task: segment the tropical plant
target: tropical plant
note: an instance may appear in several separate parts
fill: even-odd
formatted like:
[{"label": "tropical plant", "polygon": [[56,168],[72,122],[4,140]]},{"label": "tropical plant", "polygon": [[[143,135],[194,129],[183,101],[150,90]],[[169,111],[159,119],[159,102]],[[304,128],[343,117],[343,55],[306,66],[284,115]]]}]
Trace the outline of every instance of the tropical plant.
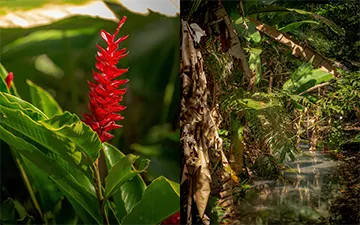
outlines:
[{"label": "tropical plant", "polygon": [[331,83],[326,97],[320,98],[316,102],[322,110],[322,116],[326,122],[323,136],[325,137],[323,141],[327,148],[341,150],[344,144],[355,144],[359,142],[360,120],[360,94],[359,90],[360,86],[360,72],[342,72],[342,77]]},{"label": "tropical plant", "polygon": [[[125,154],[113,145],[106,143],[113,135],[108,131],[118,127],[114,122],[123,118],[115,113],[125,109],[119,104],[125,91],[117,88],[127,80],[112,80],[126,71],[116,68],[117,61],[124,56],[125,50],[117,50],[117,45],[126,38],[120,38],[116,43],[114,39],[125,20],[121,20],[114,36],[103,30],[100,34],[109,46],[105,49],[99,47],[96,67],[99,72],[93,72],[94,79],[98,84],[89,82],[90,90],[90,108],[91,114],[85,116],[85,123],[74,113],[63,110],[51,94],[28,79],[26,89],[31,92],[25,101],[18,93],[14,83],[23,76],[17,72],[8,73],[2,64],[0,72],[0,134],[2,158],[2,169],[6,169],[11,174],[11,164],[14,160],[25,187],[24,193],[28,193],[30,201],[26,202],[24,197],[14,194],[9,183],[14,177],[6,176],[1,181],[2,185],[1,224],[25,223],[66,224],[159,224],[179,210],[180,185],[163,176],[159,176],[154,179],[143,179],[139,174],[147,171],[151,160],[132,154]],[[5,54],[15,51],[17,44],[9,43],[13,46],[2,49],[2,62],[8,66],[10,55]],[[155,202],[162,202],[156,210],[152,210]],[[171,103],[171,94],[167,100],[167,104]],[[19,186],[20,191],[23,183],[16,181]],[[30,46],[34,44],[33,40],[26,44]],[[33,78],[30,70],[28,78]],[[24,88],[20,91],[24,95]]]},{"label": "tropical plant", "polygon": [[[120,150],[109,144],[101,142],[97,134],[81,121],[78,116],[67,111],[63,112],[51,95],[31,82],[32,97],[34,105],[10,93],[15,93],[14,83],[9,84],[12,76],[11,72],[4,80],[4,73],[2,73],[0,98],[1,104],[1,117],[0,136],[2,140],[9,144],[12,153],[18,165],[29,192],[32,196],[32,201],[44,223],[63,223],[52,217],[54,206],[64,201],[64,197],[69,201],[81,221],[88,224],[117,223],[121,224],[136,223],[157,224],[177,211],[179,207],[179,185],[163,177],[160,177],[147,186],[139,175],[147,168],[149,161],[143,159],[137,169],[132,165],[140,157],[133,155],[124,155]],[[8,207],[8,211],[2,215],[2,223],[8,224],[15,222],[14,211],[20,209],[9,199],[4,204]],[[101,148],[105,156],[108,172],[103,184],[95,161],[99,158]],[[151,207],[152,202],[163,201],[163,208],[154,213],[145,209]],[[76,217],[67,219],[77,220]]]},{"label": "tropical plant", "polygon": [[[190,167],[192,162],[203,162],[202,167],[209,167],[212,182],[210,194],[205,185],[199,185],[192,189],[190,182],[185,182],[183,187],[190,187],[187,195],[193,190],[199,195],[194,197],[198,210],[189,211],[190,197],[183,199],[185,224],[200,222],[195,215],[199,215],[205,225],[208,221],[204,215],[208,216],[212,223],[237,223],[241,213],[236,210],[238,202],[234,201],[243,190],[247,180],[255,180],[261,178],[277,179],[287,167],[288,160],[295,160],[301,150],[301,142],[310,141],[310,150],[314,150],[321,145],[327,118],[322,113],[326,107],[320,105],[334,90],[333,84],[337,83],[342,75],[330,55],[317,45],[309,45],[302,35],[315,29],[325,29],[338,37],[344,36],[345,30],[329,19],[313,12],[302,2],[301,4],[279,1],[194,1],[184,1],[182,12],[183,24],[190,24],[189,32],[183,31],[182,41],[182,81],[183,93],[181,120],[183,124],[182,142],[184,146],[184,168]],[[204,134],[221,138],[222,152],[213,150],[211,145],[201,149],[206,153],[205,160],[201,160],[201,155],[196,154],[196,146],[202,146],[203,141],[200,136]],[[206,181],[194,173],[189,173],[185,170],[184,174],[193,182],[201,183]],[[193,130],[210,128],[217,127],[216,133],[201,130],[198,135],[193,135]],[[206,124],[206,111],[210,111],[214,123]],[[204,202],[208,203],[205,213],[198,208],[204,209]],[[196,59],[184,53],[192,52]],[[342,133],[338,131],[336,138],[342,137]],[[193,35],[192,41],[188,41],[189,34]],[[198,109],[192,113],[188,113],[193,109]],[[338,125],[328,124],[333,128]]]}]

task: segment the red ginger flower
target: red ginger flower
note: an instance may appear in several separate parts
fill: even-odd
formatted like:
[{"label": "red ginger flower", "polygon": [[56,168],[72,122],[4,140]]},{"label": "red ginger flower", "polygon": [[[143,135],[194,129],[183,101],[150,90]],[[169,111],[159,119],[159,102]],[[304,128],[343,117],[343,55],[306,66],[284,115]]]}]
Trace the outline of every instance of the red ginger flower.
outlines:
[{"label": "red ginger flower", "polygon": [[180,212],[178,212],[174,214],[162,222],[161,224],[166,225],[164,224],[169,224],[180,225]]},{"label": "red ginger flower", "polygon": [[128,35],[122,37],[116,40],[114,39],[125,22],[127,16],[124,16],[121,20],[114,34],[112,35],[101,29],[101,36],[105,41],[107,45],[107,49],[103,49],[101,46],[97,45],[98,50],[96,57],[97,62],[95,66],[98,71],[93,71],[93,79],[98,83],[88,82],[90,89],[89,96],[90,100],[89,104],[90,114],[84,114],[84,122],[92,128],[99,136],[101,141],[105,142],[114,137],[114,136],[107,131],[123,127],[115,122],[125,118],[118,113],[127,107],[118,104],[123,100],[123,96],[126,92],[126,88],[118,89],[119,86],[128,82],[128,79],[114,80],[129,70],[127,69],[121,69],[116,67],[120,59],[125,57],[128,53],[125,48],[118,50],[119,43],[127,39]]},{"label": "red ginger flower", "polygon": [[6,84],[9,89],[10,89],[11,83],[13,79],[13,77],[14,77],[12,72],[9,72],[6,78],[5,79]]}]

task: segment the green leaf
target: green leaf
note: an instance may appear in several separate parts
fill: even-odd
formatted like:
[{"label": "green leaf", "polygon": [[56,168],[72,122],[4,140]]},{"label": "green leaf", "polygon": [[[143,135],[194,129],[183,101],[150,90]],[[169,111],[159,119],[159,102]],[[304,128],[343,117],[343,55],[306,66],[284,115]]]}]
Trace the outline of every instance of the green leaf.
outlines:
[{"label": "green leaf", "polygon": [[15,109],[19,109],[28,116],[33,119],[37,121],[38,120],[44,120],[48,118],[43,112],[29,103],[15,96],[5,93],[0,93],[0,105],[10,108]]},{"label": "green leaf", "polygon": [[26,219],[26,217],[30,217],[27,212],[24,206],[17,200],[13,200],[14,205],[20,220],[22,220],[22,221]]},{"label": "green leaf", "polygon": [[327,25],[332,30],[336,33],[341,35],[345,35],[345,31],[335,23],[332,21],[324,17],[312,12],[309,12],[304,10],[288,8],[283,7],[279,6],[265,6],[264,8],[260,9],[259,8],[254,11],[248,13],[248,15],[251,15],[263,13],[267,13],[286,12],[293,12],[304,15],[308,15],[316,19],[321,21]]},{"label": "green leaf", "polygon": [[[115,15],[105,6],[112,2],[116,2],[118,6],[138,14],[147,15],[149,10],[158,12],[167,16],[175,16],[179,14],[179,5],[177,5],[171,0],[163,2],[168,4],[164,7],[156,7],[157,5],[151,4],[131,3],[124,1],[121,2],[112,0],[102,1],[80,0],[70,0],[62,1],[42,0],[20,1],[2,0],[2,7],[0,11],[0,19],[4,20],[3,27],[16,27],[20,26],[25,27],[30,27],[53,23],[61,19],[77,15],[86,15],[88,16],[114,20],[116,19]],[[18,21],[27,21],[21,23]],[[99,10],[92,10],[96,8]]]},{"label": "green leaf", "polygon": [[[121,220],[125,215],[131,211],[135,204],[139,202],[144,191],[146,187],[144,180],[142,179],[140,175],[136,175],[135,177],[121,186],[119,191],[116,192],[113,196],[114,201],[116,205],[116,213],[117,217]],[[113,146],[107,143],[103,143],[104,154],[108,168],[111,169],[118,162],[126,156],[119,150]]]},{"label": "green leaf", "polygon": [[0,221],[3,223],[15,222],[15,205],[12,200],[13,199],[8,199],[1,204],[0,217]]},{"label": "green leaf", "polygon": [[99,207],[95,207],[98,203],[95,192],[95,188],[88,178],[81,172],[76,169],[68,162],[58,156],[43,148],[39,148],[16,136],[8,131],[0,124],[0,138],[16,149],[21,155],[29,160],[46,173],[56,184],[73,205],[79,215],[84,222],[91,223],[100,223],[100,212]]},{"label": "green leaf", "polygon": [[291,77],[291,81],[295,82],[302,78],[303,77],[309,74],[310,74],[313,69],[312,63],[313,57],[312,59],[311,57],[310,62],[307,62],[300,65],[300,67],[295,70]]},{"label": "green leaf", "polygon": [[1,204],[0,216],[0,220],[1,224],[7,225],[20,224],[30,224],[30,222],[34,219],[30,216],[29,216],[24,207],[18,200],[14,200],[14,199],[9,198]]},{"label": "green leaf", "polygon": [[259,3],[259,1],[244,1],[242,2],[244,9],[245,13],[246,12],[252,9],[253,8],[257,8]]},{"label": "green leaf", "polygon": [[311,76],[302,78],[302,79],[297,82],[302,85],[297,89],[297,93],[303,92],[304,91],[316,85],[330,80],[334,78],[335,77],[331,74],[320,69],[315,69],[317,70],[313,70]]},{"label": "green leaf", "polygon": [[28,140],[47,149],[60,156],[71,163],[80,170],[84,172],[88,171],[88,162],[82,154],[85,153],[94,161],[99,152],[101,145],[96,134],[87,126],[78,119],[76,115],[72,115],[67,112],[62,115],[54,117],[48,120],[38,121],[33,120],[21,111],[16,109],[7,108],[3,106],[0,106],[0,124],[6,125],[8,127],[24,136]]},{"label": "green leaf", "polygon": [[[168,0],[162,1],[163,7],[157,7],[160,5],[152,4],[143,4],[140,2],[134,2],[132,3],[124,1],[112,0],[108,0],[104,2],[109,5],[112,3],[126,9],[126,10],[134,12],[138,14],[146,15],[151,11],[164,15],[168,17],[173,17],[178,16],[180,12],[180,7],[178,3],[177,5],[177,1]],[[196,0],[198,1],[193,3],[198,5],[198,7],[201,2],[201,0]]]},{"label": "green leaf", "polygon": [[331,74],[320,69],[317,69],[313,70],[309,67],[300,67],[292,76],[292,78],[285,82],[283,86],[283,90],[289,91],[292,93],[296,93],[298,94],[314,86],[330,80],[334,78],[335,77]]},{"label": "green leaf", "polygon": [[[26,28],[31,27],[35,27],[41,25],[50,24],[62,19],[76,15],[87,15],[89,16],[115,20],[116,18],[102,1],[80,0],[53,1],[47,0],[16,1],[2,0],[2,10],[0,10],[0,17],[3,21],[3,27],[7,28],[22,27]],[[94,7],[98,8],[102,13],[92,10]],[[20,17],[22,22],[18,22]]]},{"label": "green leaf", "polygon": [[244,98],[244,99],[239,100],[239,102],[252,109],[259,110],[271,107],[276,106],[274,103],[270,102],[265,102],[259,101],[252,99],[248,98]]},{"label": "green leaf", "polygon": [[63,113],[61,108],[54,98],[46,91],[29,80],[27,80],[27,84],[29,85],[32,102],[35,106],[41,110],[49,117],[51,117],[57,114],[61,114]]},{"label": "green leaf", "polygon": [[255,24],[251,23],[246,17],[245,20],[247,27],[244,26],[243,21],[244,23],[243,17],[239,17],[235,22],[236,25],[234,27],[239,36],[244,38],[248,41],[252,41],[251,40],[255,43],[259,43],[261,40],[261,35],[260,33],[256,28]]},{"label": "green leaf", "polygon": [[0,102],[6,103],[0,106],[0,122],[2,130],[0,137],[11,146],[15,148],[21,155],[33,163],[47,174],[56,184],[73,205],[75,209],[80,208],[77,212],[83,221],[87,223],[94,223],[94,219],[98,220],[97,216],[99,209],[93,206],[98,204],[95,193],[95,190],[92,184],[93,176],[89,168],[89,163],[82,153],[84,153],[95,160],[101,147],[101,143],[96,134],[91,128],[82,123],[78,117],[67,112],[61,115],[57,115],[50,119],[46,119],[46,116],[39,115],[39,110],[30,104],[15,97],[4,93],[0,93]]},{"label": "green leaf", "polygon": [[109,201],[108,200],[106,207],[107,205],[107,209],[109,221],[110,224],[121,224],[121,218],[119,218],[117,212],[116,208],[117,208],[115,204],[113,202]]},{"label": "green leaf", "polygon": [[249,34],[249,38],[255,42],[255,43],[259,43],[261,40],[261,35],[259,31],[254,31],[256,32],[253,32]]},{"label": "green leaf", "polygon": [[315,21],[311,20],[302,20],[304,21],[294,22],[289,24],[285,26],[280,28],[279,31],[284,32],[288,32],[296,29],[302,25],[305,24],[316,24],[318,25],[319,23]]},{"label": "green leaf", "polygon": [[302,97],[298,95],[292,95],[290,94],[286,96],[290,97],[295,108],[300,109],[298,110],[303,110],[304,107],[300,104],[300,99],[301,101]]},{"label": "green leaf", "polygon": [[[70,199],[64,198],[59,206],[60,208],[56,210],[53,211],[54,212],[55,211],[55,218],[56,224],[60,224],[75,225],[79,224],[78,222],[79,218],[78,214],[80,214],[79,210],[77,210],[78,213],[75,212],[74,205],[77,205],[75,201],[72,205],[69,200]],[[82,206],[75,208],[78,209]]]},{"label": "green leaf", "polygon": [[10,93],[9,92],[9,90],[5,81],[5,77],[4,79],[1,75],[0,78],[0,92]]},{"label": "green leaf", "polygon": [[[81,192],[80,191],[68,189],[70,187],[66,187],[66,185],[62,185],[58,183],[59,188],[60,188],[72,206],[75,210],[77,214],[85,224],[102,224],[102,220],[101,217],[97,211],[98,207],[97,208],[98,204],[97,199],[93,199],[93,196],[91,196],[91,201],[90,201],[85,204],[85,201],[89,201],[83,195],[83,199],[80,199]],[[90,208],[92,207],[95,212],[89,212],[88,208]],[[78,220],[76,217],[74,222]],[[88,198],[90,197],[89,195]]]},{"label": "green leaf", "polygon": [[201,0],[196,0],[192,2],[191,8],[187,18],[188,21],[190,19],[193,14],[193,13],[197,11],[200,6],[201,2]]},{"label": "green leaf", "polygon": [[61,136],[65,137],[71,141],[75,144],[77,148],[81,149],[82,152],[89,156],[93,163],[99,156],[99,152],[102,146],[100,140],[98,136],[90,127],[83,123],[80,119],[76,114],[72,114],[68,112],[63,113],[65,114],[60,115],[56,115],[52,118],[48,120],[39,122],[49,129],[55,132]]},{"label": "green leaf", "polygon": [[146,189],[143,195],[141,200],[133,209],[128,215],[126,215],[122,221],[122,224],[158,224],[167,218],[180,210],[180,185],[167,179],[163,177],[159,177],[152,182]]},{"label": "green leaf", "polygon": [[106,199],[110,197],[115,193],[118,191],[118,190],[123,184],[142,172],[144,172],[146,168],[147,168],[149,164],[149,160],[143,160],[140,165],[138,170],[132,170],[132,167],[133,163],[140,157],[130,154],[124,158],[119,161],[110,169],[108,174],[106,178],[105,179],[105,197]]},{"label": "green leaf", "polygon": [[37,195],[37,198],[39,202],[42,212],[46,213],[54,209],[55,205],[62,199],[63,195],[57,186],[46,173],[26,158],[20,155],[21,161],[24,168],[29,178],[34,191]]},{"label": "green leaf", "polygon": [[354,137],[353,142],[360,142],[360,132]]}]

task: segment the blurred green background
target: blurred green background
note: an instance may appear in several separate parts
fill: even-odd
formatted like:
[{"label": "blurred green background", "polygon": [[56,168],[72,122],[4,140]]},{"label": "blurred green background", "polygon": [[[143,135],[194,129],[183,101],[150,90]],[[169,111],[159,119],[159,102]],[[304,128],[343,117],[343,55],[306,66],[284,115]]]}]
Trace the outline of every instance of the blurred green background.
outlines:
[{"label": "blurred green background", "polygon": [[[125,59],[120,60],[119,66],[123,68],[129,67],[129,72],[123,76],[129,78],[130,82],[125,86],[129,89],[122,103],[128,107],[123,113],[125,120],[121,121],[123,128],[114,131],[115,138],[109,142],[124,152],[138,154],[150,159],[151,163],[145,175],[146,180],[150,181],[162,174],[175,182],[180,182],[179,121],[180,105],[179,54],[179,26],[180,20],[178,16],[169,16],[151,11],[147,14],[130,11],[119,3],[111,2],[77,0],[73,1],[5,1],[0,2],[0,17],[2,21],[0,31],[0,62],[9,71],[14,72],[14,81],[21,97],[30,102],[29,90],[26,80],[28,79],[50,92],[64,110],[76,113],[80,116],[87,112],[88,94],[89,89],[86,80],[92,80],[92,71],[95,66],[96,43],[105,47],[105,42],[101,39],[100,32],[101,28],[113,34],[117,26],[117,22],[108,19],[112,13],[120,18],[126,14],[127,20],[118,37],[129,34],[129,38],[119,46],[127,48],[130,53]],[[83,6],[81,15],[76,15],[68,10],[66,4],[73,4],[77,6]],[[110,13],[102,8],[97,8],[101,14],[94,17],[97,9],[93,7],[86,9],[86,5],[96,3],[104,5]],[[45,6],[50,2],[57,11],[44,16]],[[14,23],[32,24],[47,20],[44,24],[27,27],[19,27]],[[30,17],[18,10],[28,11],[33,10]],[[68,13],[67,18],[56,18],[60,14]],[[24,20],[12,19],[12,15],[20,17]],[[6,158],[2,155],[2,170]],[[158,4],[153,0],[151,4]]]}]

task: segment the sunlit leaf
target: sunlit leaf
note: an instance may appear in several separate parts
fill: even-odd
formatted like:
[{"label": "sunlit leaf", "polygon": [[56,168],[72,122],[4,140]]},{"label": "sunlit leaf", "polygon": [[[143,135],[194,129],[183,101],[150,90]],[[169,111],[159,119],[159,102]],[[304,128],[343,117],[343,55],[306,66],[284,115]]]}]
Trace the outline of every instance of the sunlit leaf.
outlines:
[{"label": "sunlit leaf", "polygon": [[117,19],[115,15],[108,9],[103,1],[95,0],[80,0],[54,1],[47,0],[43,1],[36,0],[28,1],[20,1],[2,0],[2,9],[0,12],[0,27],[4,27],[8,28],[13,27],[21,27],[26,28],[49,24],[65,18],[77,15],[83,15],[102,18],[116,21]]},{"label": "sunlit leaf", "polygon": [[178,16],[180,12],[180,0],[165,0],[161,1],[155,0],[139,1],[125,0],[107,0],[107,2],[117,3],[118,4],[124,7],[128,10],[132,12],[146,15],[150,13],[150,11],[156,12],[164,15],[174,17],[174,16]]},{"label": "sunlit leaf", "polygon": [[331,74],[320,69],[311,69],[311,67],[301,67],[296,71],[295,71],[292,77],[292,78],[285,82],[283,86],[283,90],[285,90],[289,91],[293,93],[300,93],[316,85],[330,80],[334,78],[335,77]]}]

